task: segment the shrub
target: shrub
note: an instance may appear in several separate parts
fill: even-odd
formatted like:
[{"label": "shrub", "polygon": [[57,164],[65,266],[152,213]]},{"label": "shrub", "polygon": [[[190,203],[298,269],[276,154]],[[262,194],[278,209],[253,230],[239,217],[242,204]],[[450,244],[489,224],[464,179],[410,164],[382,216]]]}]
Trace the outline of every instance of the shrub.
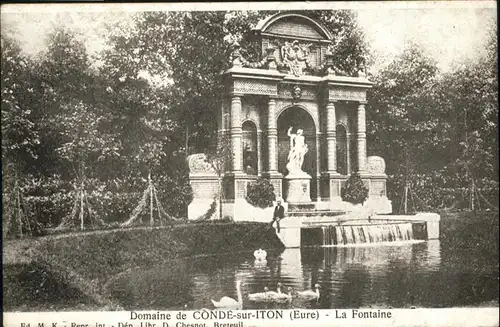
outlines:
[{"label": "shrub", "polygon": [[234,222],[234,219],[231,217],[226,215],[226,217],[225,215],[222,219],[223,222]]},{"label": "shrub", "polygon": [[359,204],[364,202],[368,196],[368,189],[365,185],[358,173],[353,173],[342,187],[341,194],[342,200],[348,202],[355,204]]},{"label": "shrub", "polygon": [[251,204],[258,207],[262,208],[266,208],[272,206],[273,202],[276,198],[274,191],[274,187],[273,186],[268,179],[263,178],[259,178],[255,181],[251,182],[247,184],[247,193],[246,200]]}]

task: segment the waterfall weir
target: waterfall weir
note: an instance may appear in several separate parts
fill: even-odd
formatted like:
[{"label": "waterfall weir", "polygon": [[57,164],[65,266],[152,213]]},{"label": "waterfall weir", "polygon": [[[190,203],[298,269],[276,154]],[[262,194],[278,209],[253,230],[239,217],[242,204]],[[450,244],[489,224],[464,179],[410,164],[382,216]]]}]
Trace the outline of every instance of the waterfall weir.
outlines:
[{"label": "waterfall weir", "polygon": [[352,225],[331,225],[322,227],[323,246],[356,244],[406,241],[413,239],[413,232],[412,223],[406,223],[380,224]]}]

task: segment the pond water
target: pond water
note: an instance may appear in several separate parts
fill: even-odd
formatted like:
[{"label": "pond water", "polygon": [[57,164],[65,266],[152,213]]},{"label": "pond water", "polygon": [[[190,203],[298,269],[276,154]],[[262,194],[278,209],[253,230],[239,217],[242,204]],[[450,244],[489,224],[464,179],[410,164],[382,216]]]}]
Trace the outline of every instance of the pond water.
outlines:
[{"label": "pond water", "polygon": [[[269,250],[267,262],[255,262],[252,251],[237,253],[192,258],[176,261],[167,266],[159,266],[152,269],[133,269],[116,276],[108,283],[106,291],[126,309],[160,310],[213,308],[211,299],[218,300],[225,295],[237,299],[235,280],[242,281],[243,309],[272,308],[368,308],[408,308],[412,306],[429,308],[475,306],[498,306],[498,259],[492,259],[494,254],[476,250],[468,242],[467,248],[436,240],[349,247],[305,247],[298,249],[287,249],[280,253]],[[248,293],[262,292],[265,285],[274,291],[278,282],[299,291],[310,289],[318,282],[322,287],[319,301],[302,302],[294,299],[290,304],[257,304],[249,302],[247,298]]]}]

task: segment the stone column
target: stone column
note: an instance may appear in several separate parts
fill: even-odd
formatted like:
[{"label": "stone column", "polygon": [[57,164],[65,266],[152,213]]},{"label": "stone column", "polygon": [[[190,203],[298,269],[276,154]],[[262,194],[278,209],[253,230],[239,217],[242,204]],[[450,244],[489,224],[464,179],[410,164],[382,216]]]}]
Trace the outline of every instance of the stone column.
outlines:
[{"label": "stone column", "polygon": [[358,106],[357,115],[357,144],[358,150],[357,148],[358,159],[358,170],[361,174],[366,171],[366,129],[365,106],[365,102],[359,102]]},{"label": "stone column", "polygon": [[277,167],[278,148],[277,147],[278,138],[276,116],[276,100],[270,97],[268,103],[268,112],[267,137],[268,149],[267,147],[268,155],[268,163],[267,172],[264,174],[269,177],[272,184],[274,188],[274,191],[277,197],[282,197],[282,175],[278,172]]},{"label": "stone column", "polygon": [[335,102],[329,100],[326,106],[326,120],[327,118],[326,129],[327,164],[328,188],[329,199],[331,209],[339,205],[341,201],[339,189],[340,189],[340,175],[337,171],[336,137],[336,127],[337,123],[336,118],[336,113]]},{"label": "stone column", "polygon": [[350,132],[346,132],[346,162],[346,167],[347,175],[349,175],[351,174],[353,169],[354,169],[351,164],[351,159],[352,161],[351,154],[351,145],[352,133]]},{"label": "stone column", "polygon": [[231,145],[233,156],[232,169],[233,173],[238,174],[243,174],[242,159],[242,149],[241,142],[242,136],[241,113],[241,95],[237,94],[233,94],[231,101],[231,129],[230,133],[231,137]]},{"label": "stone column", "polygon": [[317,198],[317,202],[320,202],[321,200],[321,154],[320,156],[321,150],[321,144],[320,146],[321,138],[321,133],[317,130],[315,142],[316,140],[316,170],[317,168],[316,177],[316,184]]},{"label": "stone column", "polygon": [[327,111],[327,131],[326,135],[327,143],[327,160],[328,164],[327,168],[329,174],[337,174],[336,147],[336,119],[335,106],[334,102],[329,101],[326,107]]},{"label": "stone column", "polygon": [[269,165],[268,169],[270,174],[277,174],[277,140],[278,136],[277,135],[276,112],[276,102],[274,98],[269,98],[268,107],[268,128],[267,132],[268,142],[268,151]]},{"label": "stone column", "polygon": [[257,174],[259,177],[262,173],[262,134],[261,130],[258,130],[257,133]]}]

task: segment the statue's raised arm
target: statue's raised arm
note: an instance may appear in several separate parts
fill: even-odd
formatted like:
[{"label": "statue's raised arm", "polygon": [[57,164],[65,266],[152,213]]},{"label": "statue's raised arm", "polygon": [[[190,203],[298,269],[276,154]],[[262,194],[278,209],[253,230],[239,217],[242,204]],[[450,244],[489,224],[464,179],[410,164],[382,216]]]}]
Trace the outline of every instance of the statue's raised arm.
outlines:
[{"label": "statue's raised arm", "polygon": [[[294,147],[294,140],[296,135],[291,133],[292,129],[292,128],[291,126],[288,130],[287,134],[290,138],[290,149],[292,150]],[[290,154],[289,155],[290,157]]]}]

